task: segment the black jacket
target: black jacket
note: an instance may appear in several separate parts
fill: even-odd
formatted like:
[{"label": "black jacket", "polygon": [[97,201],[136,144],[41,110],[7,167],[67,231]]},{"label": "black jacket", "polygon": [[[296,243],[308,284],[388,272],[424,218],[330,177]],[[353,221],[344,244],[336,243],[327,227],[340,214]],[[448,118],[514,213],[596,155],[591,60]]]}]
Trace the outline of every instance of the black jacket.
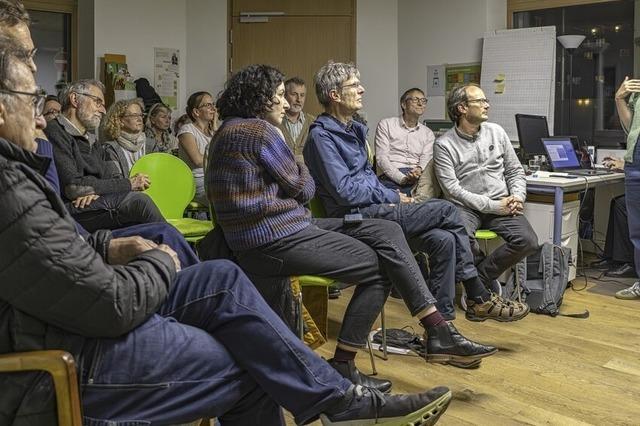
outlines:
[{"label": "black jacket", "polygon": [[[73,221],[57,194],[41,175],[49,161],[0,138],[0,248],[0,354],[45,349],[61,349],[70,352],[81,366],[84,361],[80,353],[86,345],[95,345],[96,339],[117,337],[127,333],[150,317],[164,301],[175,275],[175,267],[170,255],[158,250],[145,251],[126,266],[111,266],[105,261],[111,236],[110,231],[100,231],[85,240],[76,233]],[[55,413],[52,384],[43,373],[0,374],[0,425],[55,425]]]},{"label": "black jacket", "polygon": [[44,131],[53,147],[54,153],[54,159],[58,172],[62,194],[67,200],[71,201],[80,196],[94,193],[100,195],[112,193],[131,191],[131,184],[128,178],[115,175],[103,159],[102,148],[99,144],[95,143],[91,145],[84,137],[73,135],[66,131],[57,120],[51,120]]}]

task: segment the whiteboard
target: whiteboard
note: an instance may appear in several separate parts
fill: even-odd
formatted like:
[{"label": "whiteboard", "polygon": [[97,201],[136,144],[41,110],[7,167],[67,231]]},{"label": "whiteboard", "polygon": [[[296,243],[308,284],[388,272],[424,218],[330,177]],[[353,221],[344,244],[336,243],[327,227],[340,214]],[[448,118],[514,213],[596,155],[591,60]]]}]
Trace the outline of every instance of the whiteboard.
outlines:
[{"label": "whiteboard", "polygon": [[[550,129],[554,129],[555,77],[556,33],[555,26],[493,31],[485,33],[482,58],[481,87],[490,101],[489,120],[502,126],[512,141],[518,140],[515,118],[516,113],[543,115],[547,117]],[[496,93],[501,75],[504,75],[504,93]]]}]

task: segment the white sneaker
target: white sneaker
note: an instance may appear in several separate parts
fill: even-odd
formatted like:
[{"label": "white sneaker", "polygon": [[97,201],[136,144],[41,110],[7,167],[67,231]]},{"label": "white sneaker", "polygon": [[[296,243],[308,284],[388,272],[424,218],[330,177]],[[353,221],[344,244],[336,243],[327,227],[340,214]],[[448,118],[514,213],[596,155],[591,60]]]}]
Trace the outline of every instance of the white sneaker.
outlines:
[{"label": "white sneaker", "polygon": [[631,300],[636,299],[640,299],[640,281],[636,281],[631,287],[616,292],[615,297],[619,299]]}]

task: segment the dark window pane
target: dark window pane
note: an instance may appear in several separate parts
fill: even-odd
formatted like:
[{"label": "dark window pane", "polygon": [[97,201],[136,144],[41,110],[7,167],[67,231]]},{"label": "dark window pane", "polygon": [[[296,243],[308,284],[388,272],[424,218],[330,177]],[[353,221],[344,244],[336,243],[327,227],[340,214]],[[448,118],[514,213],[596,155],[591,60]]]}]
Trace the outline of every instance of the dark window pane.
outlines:
[{"label": "dark window pane", "polygon": [[62,85],[71,80],[71,25],[70,14],[29,10],[32,23],[30,28],[34,44],[38,49],[35,59],[38,70],[37,77],[38,83],[50,94],[56,94]]}]

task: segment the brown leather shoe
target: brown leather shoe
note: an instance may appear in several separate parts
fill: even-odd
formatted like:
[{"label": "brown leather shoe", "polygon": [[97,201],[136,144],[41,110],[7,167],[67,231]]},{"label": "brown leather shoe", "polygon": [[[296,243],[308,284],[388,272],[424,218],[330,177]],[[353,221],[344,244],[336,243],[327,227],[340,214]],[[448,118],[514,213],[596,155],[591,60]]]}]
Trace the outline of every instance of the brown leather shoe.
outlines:
[{"label": "brown leather shoe", "polygon": [[507,300],[491,292],[491,297],[487,302],[481,303],[477,303],[470,299],[467,299],[466,319],[472,321],[480,322],[489,319],[501,322],[508,322],[517,321],[528,315],[530,309],[527,304],[515,301]]}]

